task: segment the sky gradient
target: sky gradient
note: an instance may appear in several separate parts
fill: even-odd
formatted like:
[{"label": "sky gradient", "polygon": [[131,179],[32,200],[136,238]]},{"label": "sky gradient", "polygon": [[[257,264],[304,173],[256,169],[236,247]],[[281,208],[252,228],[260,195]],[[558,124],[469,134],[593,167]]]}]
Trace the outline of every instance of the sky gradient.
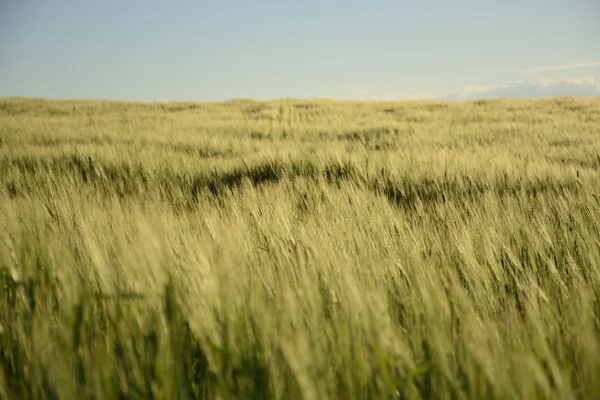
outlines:
[{"label": "sky gradient", "polygon": [[600,76],[600,3],[596,0],[478,0],[367,1],[345,0],[278,0],[148,1],[0,0],[0,97],[15,96],[59,98],[96,98],[142,100],[162,99],[179,100],[222,100],[239,97],[262,99],[287,97],[314,98],[398,99],[442,96],[452,93],[474,92],[517,82],[578,81]]}]

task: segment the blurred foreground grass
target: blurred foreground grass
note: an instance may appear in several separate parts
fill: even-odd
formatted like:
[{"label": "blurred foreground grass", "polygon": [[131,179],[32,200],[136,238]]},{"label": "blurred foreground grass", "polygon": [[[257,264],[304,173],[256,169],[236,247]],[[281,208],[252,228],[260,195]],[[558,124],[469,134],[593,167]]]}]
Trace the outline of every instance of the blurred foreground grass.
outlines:
[{"label": "blurred foreground grass", "polygon": [[160,104],[0,99],[0,397],[20,399],[161,399],[222,398],[327,399],[598,398],[600,385],[600,99],[560,99],[519,101],[492,100],[461,103],[368,103],[284,100],[269,102],[238,100],[221,103],[170,103]]}]

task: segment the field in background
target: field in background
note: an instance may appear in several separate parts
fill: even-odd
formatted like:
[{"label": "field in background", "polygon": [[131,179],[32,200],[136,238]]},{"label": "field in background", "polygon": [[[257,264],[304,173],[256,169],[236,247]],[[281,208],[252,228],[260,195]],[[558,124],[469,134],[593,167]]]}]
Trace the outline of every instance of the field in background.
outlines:
[{"label": "field in background", "polygon": [[600,99],[561,99],[521,101],[493,100],[462,103],[372,103],[286,100],[267,102],[241,100],[219,103],[168,103],[160,104],[0,99],[0,398],[99,399],[273,398],[277,399],[596,398],[600,390]]}]

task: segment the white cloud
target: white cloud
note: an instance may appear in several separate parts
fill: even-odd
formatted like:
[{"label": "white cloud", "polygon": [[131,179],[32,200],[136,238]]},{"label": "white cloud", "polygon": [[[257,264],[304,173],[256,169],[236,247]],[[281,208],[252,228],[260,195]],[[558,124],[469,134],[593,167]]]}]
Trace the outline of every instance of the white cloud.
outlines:
[{"label": "white cloud", "polygon": [[468,85],[463,88],[460,93],[462,96],[466,97],[472,94],[489,92],[493,90],[527,86],[547,87],[561,84],[580,85],[594,85],[596,82],[596,78],[592,76],[589,77],[579,78],[553,79],[547,78],[538,78],[537,80],[529,81],[515,81],[507,83],[482,86],[472,85]]},{"label": "white cloud", "polygon": [[591,76],[590,77],[578,78],[555,79],[539,78],[537,81],[538,84],[543,87],[564,83],[574,85],[595,85],[597,77]]},{"label": "white cloud", "polygon": [[591,67],[600,66],[600,61],[596,61],[592,62],[585,62],[573,64],[558,65],[548,66],[539,66],[529,69],[522,71],[523,74],[537,73],[542,72],[554,71],[576,69],[583,68],[587,68]]},{"label": "white cloud", "polygon": [[444,97],[447,99],[458,100],[480,97],[537,97],[562,95],[585,96],[600,96],[600,77],[588,76],[589,77],[559,79],[543,78],[527,81],[515,81],[501,84],[485,85],[468,85],[464,87],[456,94]]},{"label": "white cloud", "polygon": [[467,97],[473,94],[489,92],[494,90],[515,87],[521,86],[525,84],[525,82],[521,81],[512,82],[503,84],[485,85],[486,86],[477,85],[468,85],[462,88],[459,93],[461,97]]},{"label": "white cloud", "polygon": [[569,96],[600,96],[600,77],[588,76],[586,77],[558,79],[542,77],[537,79],[527,80],[521,80],[504,83],[487,85],[467,85],[457,92],[453,93],[412,93],[395,90],[387,92],[378,92],[365,88],[348,87],[344,88],[345,96],[337,98],[342,100],[385,101],[449,100],[463,100],[477,98],[495,98],[499,97],[514,98]]}]

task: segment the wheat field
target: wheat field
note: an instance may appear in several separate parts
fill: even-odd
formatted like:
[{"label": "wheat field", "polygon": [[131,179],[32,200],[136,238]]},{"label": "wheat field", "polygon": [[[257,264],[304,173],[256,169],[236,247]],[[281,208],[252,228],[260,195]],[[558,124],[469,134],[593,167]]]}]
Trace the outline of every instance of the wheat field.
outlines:
[{"label": "wheat field", "polygon": [[600,394],[600,99],[483,100],[457,103],[427,102],[347,102],[324,100],[230,101],[217,103],[82,101],[0,98],[0,398],[15,399],[592,399]]}]

